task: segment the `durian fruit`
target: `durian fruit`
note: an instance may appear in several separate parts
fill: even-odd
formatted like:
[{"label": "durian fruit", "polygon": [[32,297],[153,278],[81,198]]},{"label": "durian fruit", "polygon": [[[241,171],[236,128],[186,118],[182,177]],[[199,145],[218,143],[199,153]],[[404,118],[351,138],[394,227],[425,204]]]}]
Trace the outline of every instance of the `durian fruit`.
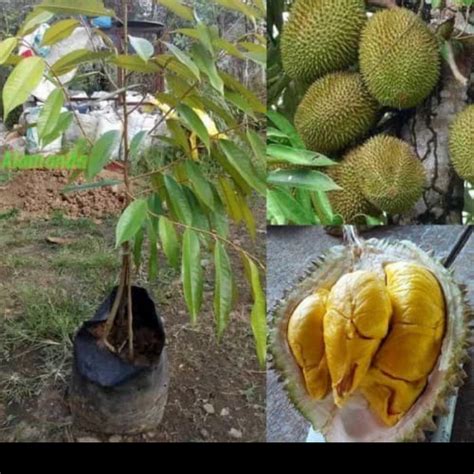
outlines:
[{"label": "durian fruit", "polygon": [[323,336],[323,318],[326,312],[326,303],[329,292],[324,289],[319,289],[318,291],[304,299],[297,307],[294,311],[290,319],[288,327],[288,341],[294,357],[302,371],[307,390],[311,397],[315,399],[322,399],[326,396],[330,389],[330,378],[326,358]]},{"label": "durian fruit", "polygon": [[[410,241],[355,240],[351,243],[334,247],[315,262],[299,281],[272,310],[273,324],[270,333],[270,342],[275,368],[280,372],[284,385],[296,407],[328,441],[357,441],[366,442],[419,441],[425,439],[425,431],[432,431],[437,427],[433,418],[446,411],[446,401],[465,376],[461,366],[468,358],[467,350],[470,333],[468,324],[472,316],[464,290],[453,280],[452,273]],[[332,392],[321,401],[310,397],[298,366],[289,346],[287,336],[289,319],[295,308],[301,301],[321,288],[332,289],[344,275],[360,271],[376,273],[383,281],[387,275],[387,286],[393,309],[389,335],[382,343],[373,360],[380,360],[383,354],[382,349],[390,337],[390,330],[411,321],[425,332],[432,328],[435,339],[439,336],[435,329],[444,328],[433,366],[432,358],[421,355],[416,368],[403,366],[402,373],[407,380],[390,378],[373,364],[359,386],[340,408],[336,403]],[[363,392],[365,382],[370,381],[381,394],[373,397],[371,407]],[[431,354],[431,349],[411,347],[405,343],[397,349],[402,362],[404,353],[409,350]],[[389,356],[383,370],[392,365],[398,371],[397,358]],[[389,412],[386,399],[396,393]],[[394,424],[392,415],[402,414]],[[419,339],[412,344],[421,345]]]},{"label": "durian fruit", "polygon": [[298,107],[295,116],[295,127],[308,149],[324,154],[332,154],[348,146],[357,139],[366,135],[375,124],[378,116],[378,104],[367,91],[359,73],[351,72],[337,72],[325,76],[314,83],[308,90]]},{"label": "durian fruit", "polygon": [[332,382],[333,394],[336,405],[342,406],[346,400],[357,388],[369,369],[372,359],[382,340],[387,334],[391,311],[390,298],[382,278],[376,273],[364,270],[344,274],[332,288],[327,301],[327,309],[324,318],[324,339],[326,350],[327,361]]},{"label": "durian fruit", "polygon": [[370,93],[378,100],[381,105],[399,109],[405,109],[412,108],[418,105],[432,92],[440,77],[440,56],[437,41],[425,23],[413,12],[404,8],[393,8],[378,12],[368,21],[361,35],[359,54],[360,69]]},{"label": "durian fruit", "polygon": [[406,142],[390,136],[382,135],[377,135],[358,148],[349,153],[345,160],[354,170],[355,176],[352,186],[358,186],[361,195],[375,207],[390,214],[401,214],[413,208],[416,203],[422,196],[426,180],[426,174],[423,166],[416,154]]},{"label": "durian fruit", "polygon": [[365,198],[360,192],[357,184],[358,176],[357,170],[350,164],[343,162],[339,164],[331,167],[327,170],[327,175],[332,178],[337,185],[343,189],[328,192],[328,197],[334,214],[340,215],[346,224],[360,224],[362,225],[366,223],[366,216],[372,216],[376,217],[380,215],[380,211],[369,202]]},{"label": "durian fruit", "polygon": [[457,116],[451,127],[449,137],[449,143],[450,157],[453,165],[459,176],[470,183],[474,183],[474,105],[470,105]]},{"label": "durian fruit", "polygon": [[283,68],[290,77],[310,83],[327,73],[347,68],[357,61],[357,51],[361,30],[367,19],[363,0],[296,0],[291,8],[289,20],[284,27],[281,39],[281,53]]},{"label": "durian fruit", "polygon": [[387,286],[393,308],[392,323],[389,334],[375,356],[371,369],[361,385],[361,390],[375,412],[387,425],[392,426],[398,422],[413,404],[425,387],[428,375],[432,370],[438,357],[445,328],[445,306],[443,294],[439,283],[430,271],[416,263],[404,261],[390,264],[385,267]]}]

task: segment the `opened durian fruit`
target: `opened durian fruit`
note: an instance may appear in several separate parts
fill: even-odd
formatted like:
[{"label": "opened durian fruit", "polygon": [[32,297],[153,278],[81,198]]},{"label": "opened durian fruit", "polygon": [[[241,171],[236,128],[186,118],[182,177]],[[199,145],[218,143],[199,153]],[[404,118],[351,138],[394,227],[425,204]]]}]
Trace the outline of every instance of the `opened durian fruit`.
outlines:
[{"label": "opened durian fruit", "polygon": [[349,244],[332,248],[325,256],[320,258],[298,283],[275,308],[271,344],[275,365],[281,374],[290,397],[297,408],[328,441],[355,441],[368,442],[424,440],[426,432],[436,430],[435,417],[446,411],[445,401],[462,383],[465,376],[462,366],[467,359],[469,309],[462,289],[443,265],[409,241],[360,240],[349,225]]}]

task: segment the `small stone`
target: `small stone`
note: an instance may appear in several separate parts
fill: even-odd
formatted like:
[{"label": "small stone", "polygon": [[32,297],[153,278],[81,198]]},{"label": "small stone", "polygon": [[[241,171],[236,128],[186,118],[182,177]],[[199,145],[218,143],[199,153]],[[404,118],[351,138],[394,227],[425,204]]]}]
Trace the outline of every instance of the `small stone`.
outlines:
[{"label": "small stone", "polygon": [[234,428],[231,428],[230,432],[229,430],[229,435],[233,438],[237,439],[241,439],[242,437],[242,433],[241,431]]},{"label": "small stone", "polygon": [[209,414],[213,414],[215,413],[215,409],[213,405],[208,403],[207,403],[203,405],[204,410]]},{"label": "small stone", "polygon": [[228,408],[223,408],[220,413],[220,414],[222,417],[229,416],[230,412]]},{"label": "small stone", "polygon": [[200,432],[201,436],[205,439],[209,438],[209,432],[205,429],[201,429]]},{"label": "small stone", "polygon": [[100,443],[101,441],[95,437],[85,436],[86,437],[81,437],[77,438],[77,442],[82,443]]},{"label": "small stone", "polygon": [[118,435],[114,435],[109,438],[109,442],[113,443],[117,443],[122,442],[122,436]]}]

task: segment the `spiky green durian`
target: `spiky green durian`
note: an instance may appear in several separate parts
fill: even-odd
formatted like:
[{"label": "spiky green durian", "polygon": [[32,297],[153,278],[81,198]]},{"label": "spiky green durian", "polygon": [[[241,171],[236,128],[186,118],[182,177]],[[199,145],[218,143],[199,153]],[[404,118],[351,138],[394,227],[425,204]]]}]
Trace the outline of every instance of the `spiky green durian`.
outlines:
[{"label": "spiky green durian", "polygon": [[449,137],[449,143],[450,157],[453,165],[457,173],[465,180],[474,184],[474,105],[469,106],[457,116],[451,127]]},{"label": "spiky green durian", "polygon": [[328,195],[334,214],[340,215],[346,224],[366,224],[366,216],[376,216],[380,215],[380,211],[367,201],[359,191],[357,184],[357,172],[352,166],[345,163],[341,163],[337,165],[330,167],[327,173],[342,190],[330,191]]},{"label": "spiky green durian", "polygon": [[[286,293],[273,310],[273,322],[270,332],[270,342],[274,363],[280,374],[290,398],[297,408],[328,441],[361,441],[366,442],[421,441],[425,439],[424,431],[435,431],[438,420],[437,416],[445,412],[447,399],[463,381],[466,376],[461,366],[469,359],[467,351],[471,335],[469,323],[473,316],[464,290],[454,280],[451,272],[438,261],[411,242],[369,240],[364,242],[358,239],[357,243],[332,248],[304,272],[304,276]],[[394,427],[387,426],[380,422],[372,412],[363,396],[357,393],[341,408],[336,407],[332,393],[323,400],[316,400],[308,395],[301,372],[288,346],[287,337],[288,321],[294,309],[304,298],[320,289],[329,290],[344,275],[350,272],[369,269],[384,277],[384,269],[387,264],[400,261],[410,261],[423,266],[434,275],[442,288],[446,309],[446,328],[439,357],[428,378],[427,386],[416,402]]]},{"label": "spiky green durian", "polygon": [[289,21],[285,24],[281,40],[281,54],[284,69],[290,77],[310,83],[327,73],[346,68],[357,61],[357,49],[361,30],[367,19],[363,0],[296,0],[291,10]]},{"label": "spiky green durian", "polygon": [[295,126],[299,134],[305,143],[307,148],[323,154],[332,154],[346,147],[359,138],[365,135],[376,122],[378,115],[378,104],[370,95],[366,89],[360,74],[351,72],[339,72],[326,75],[317,81],[310,87],[299,106],[295,115]]},{"label": "spiky green durian", "polygon": [[423,190],[426,180],[426,176],[424,168],[416,154],[407,143],[399,139],[385,135],[377,135],[358,148],[350,152],[344,160],[354,171],[353,186],[358,186],[360,194],[375,207],[390,214],[401,214],[411,209],[422,196]]},{"label": "spiky green durian", "polygon": [[369,91],[382,105],[400,109],[412,108],[420,104],[432,91],[439,80],[440,72],[440,56],[437,41],[425,23],[413,12],[404,8],[394,8],[376,13],[368,22],[362,32],[359,53],[360,69]]}]

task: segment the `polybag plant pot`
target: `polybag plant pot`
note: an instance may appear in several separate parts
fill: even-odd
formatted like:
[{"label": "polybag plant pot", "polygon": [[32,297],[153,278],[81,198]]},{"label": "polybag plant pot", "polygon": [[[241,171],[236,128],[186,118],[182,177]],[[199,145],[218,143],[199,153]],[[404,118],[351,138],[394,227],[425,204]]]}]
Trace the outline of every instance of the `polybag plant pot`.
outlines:
[{"label": "polybag plant pot", "polygon": [[150,431],[158,426],[163,416],[168,394],[169,378],[168,360],[165,345],[165,334],[162,322],[156,312],[155,305],[145,289],[132,286],[132,294],[134,321],[133,328],[137,339],[144,330],[149,339],[156,341],[146,355],[137,354],[133,364],[100,344],[93,330],[102,326],[115,299],[116,287],[101,305],[93,318],[82,325],[74,340],[74,357],[69,400],[74,422],[78,427],[93,431],[105,433],[130,434]]}]

